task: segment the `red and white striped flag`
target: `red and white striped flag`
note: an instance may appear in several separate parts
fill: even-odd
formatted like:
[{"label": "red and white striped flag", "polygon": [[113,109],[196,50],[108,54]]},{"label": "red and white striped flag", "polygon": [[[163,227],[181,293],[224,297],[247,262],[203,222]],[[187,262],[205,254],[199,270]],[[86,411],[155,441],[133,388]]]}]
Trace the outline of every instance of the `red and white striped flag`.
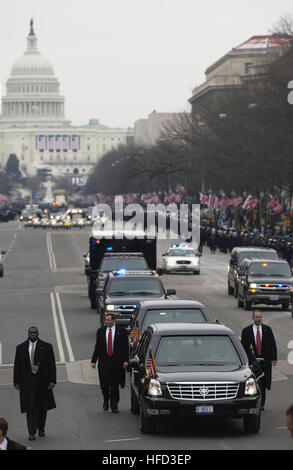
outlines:
[{"label": "red and white striped flag", "polygon": [[273,209],[277,206],[278,202],[277,204],[277,198],[271,195],[270,196],[271,200],[270,201],[267,205],[266,208],[269,209]]},{"label": "red and white striped flag", "polygon": [[201,193],[200,194],[200,202],[201,204],[205,204],[207,205],[209,201],[209,196],[205,194]]},{"label": "red and white striped flag", "polygon": [[242,202],[243,200],[242,196],[236,196],[238,197],[231,198],[230,201],[230,205],[234,207],[235,207],[239,206]]},{"label": "red and white striped flag", "polygon": [[281,213],[283,210],[283,208],[281,204],[277,201],[276,202],[276,203],[272,210],[277,213]]},{"label": "red and white striped flag", "polygon": [[244,202],[242,206],[243,209],[248,210],[254,209],[259,202],[259,201],[250,194],[249,194]]},{"label": "red and white striped flag", "polygon": [[146,369],[148,372],[149,377],[154,378],[158,377],[157,376],[157,371],[154,358],[151,347],[150,347],[148,360],[147,361],[146,365]]},{"label": "red and white striped flag", "polygon": [[218,206],[218,197],[215,195],[210,195],[209,198],[208,202],[208,206],[213,209],[216,209]]}]

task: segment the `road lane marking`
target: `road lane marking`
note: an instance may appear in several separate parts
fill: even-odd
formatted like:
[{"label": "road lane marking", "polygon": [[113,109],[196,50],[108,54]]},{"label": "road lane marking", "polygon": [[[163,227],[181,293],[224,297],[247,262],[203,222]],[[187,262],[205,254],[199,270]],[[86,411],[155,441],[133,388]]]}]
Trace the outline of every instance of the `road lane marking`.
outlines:
[{"label": "road lane marking", "polygon": [[65,362],[64,350],[63,348],[60,331],[57,317],[55,301],[54,297],[54,293],[51,292],[50,295],[52,311],[54,324],[56,336],[57,344],[59,352],[60,362]]},{"label": "road lane marking", "polygon": [[69,360],[70,362],[74,362],[75,361],[71,345],[69,337],[68,332],[65,321],[61,303],[59,292],[55,293],[57,301],[58,308],[59,314],[60,319],[66,344],[69,356]]},{"label": "road lane marking", "polygon": [[16,240],[17,234],[18,236],[18,233],[14,233],[13,238],[7,250],[5,255],[3,255],[3,261],[6,258],[11,251],[13,247]]},{"label": "road lane marking", "polygon": [[124,439],[108,440],[103,441],[106,443],[117,442],[129,441],[140,440],[143,438],[126,438]]},{"label": "road lane marking", "polygon": [[49,232],[47,232],[47,246],[49,258],[49,262],[50,268],[51,270],[56,269],[57,269],[56,262],[53,250],[52,243],[51,233]]}]

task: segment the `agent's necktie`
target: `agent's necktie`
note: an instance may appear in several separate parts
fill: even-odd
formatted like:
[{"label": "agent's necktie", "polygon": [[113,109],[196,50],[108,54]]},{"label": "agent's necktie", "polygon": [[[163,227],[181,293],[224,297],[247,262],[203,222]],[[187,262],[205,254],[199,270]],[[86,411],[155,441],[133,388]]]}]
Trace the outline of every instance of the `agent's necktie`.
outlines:
[{"label": "agent's necktie", "polygon": [[31,370],[33,374],[36,374],[38,370],[38,366],[34,364],[35,347],[35,343],[36,345],[35,341],[32,345],[31,350],[30,360],[31,364]]},{"label": "agent's necktie", "polygon": [[113,353],[112,344],[112,330],[110,327],[108,335],[108,345],[107,352],[108,356],[110,356],[111,357]]},{"label": "agent's necktie", "polygon": [[260,358],[261,357],[262,349],[261,342],[261,338],[260,331],[259,327],[257,327],[256,340],[256,344],[257,354]]}]

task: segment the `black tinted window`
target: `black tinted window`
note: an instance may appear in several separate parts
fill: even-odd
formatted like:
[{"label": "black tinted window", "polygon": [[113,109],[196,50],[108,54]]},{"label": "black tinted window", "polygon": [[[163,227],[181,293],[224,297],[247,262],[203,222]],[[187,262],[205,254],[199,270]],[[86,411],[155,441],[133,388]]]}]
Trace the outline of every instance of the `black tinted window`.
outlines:
[{"label": "black tinted window", "polygon": [[243,252],[239,253],[238,262],[238,266],[240,266],[241,262],[246,258],[257,258],[272,259],[276,259],[279,257],[278,256],[277,252],[261,252],[256,250],[256,251]]},{"label": "black tinted window", "polygon": [[162,337],[155,357],[157,366],[162,365],[189,365],[193,364],[198,365],[232,365],[240,366],[240,359],[232,342],[228,336],[178,336]]},{"label": "black tinted window", "polygon": [[292,274],[288,264],[282,263],[276,263],[265,262],[261,263],[252,263],[249,267],[248,271],[249,275],[253,276],[266,277],[270,276],[274,277],[292,277]]},{"label": "black tinted window", "polygon": [[144,295],[149,296],[155,295],[160,296],[164,295],[162,284],[158,278],[149,278],[144,278],[139,279],[135,278],[116,278],[111,281],[109,288],[109,295]]},{"label": "black tinted window", "polygon": [[160,310],[148,310],[145,315],[142,326],[142,331],[146,329],[150,324],[157,323],[170,323],[193,322],[202,323],[206,321],[204,316],[200,309],[173,309],[175,310],[167,309],[162,309]]},{"label": "black tinted window", "polygon": [[115,271],[120,269],[133,270],[147,270],[148,268],[147,264],[144,258],[126,258],[122,259],[116,258],[112,257],[114,258],[107,258],[102,260],[100,270],[103,272],[108,272]]}]

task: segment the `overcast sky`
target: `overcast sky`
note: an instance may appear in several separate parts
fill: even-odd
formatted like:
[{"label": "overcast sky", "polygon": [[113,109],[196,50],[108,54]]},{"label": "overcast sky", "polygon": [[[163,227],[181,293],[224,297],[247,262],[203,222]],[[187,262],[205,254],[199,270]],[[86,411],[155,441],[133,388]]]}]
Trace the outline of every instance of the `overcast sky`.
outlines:
[{"label": "overcast sky", "polygon": [[65,98],[65,116],[75,124],[86,124],[90,118],[98,118],[100,122],[111,127],[133,127],[135,121],[147,117],[154,109],[158,112],[179,112],[191,109],[188,100],[194,87],[204,82],[206,69],[220,57],[252,36],[267,34],[272,25],[283,14],[293,15],[293,0],[88,0],[0,0],[1,11],[0,44],[0,79],[3,95],[6,91],[5,84],[10,75],[13,64],[25,51],[30,19],[34,19],[35,34],[38,38],[38,49],[51,63],[60,84],[61,93]]}]

